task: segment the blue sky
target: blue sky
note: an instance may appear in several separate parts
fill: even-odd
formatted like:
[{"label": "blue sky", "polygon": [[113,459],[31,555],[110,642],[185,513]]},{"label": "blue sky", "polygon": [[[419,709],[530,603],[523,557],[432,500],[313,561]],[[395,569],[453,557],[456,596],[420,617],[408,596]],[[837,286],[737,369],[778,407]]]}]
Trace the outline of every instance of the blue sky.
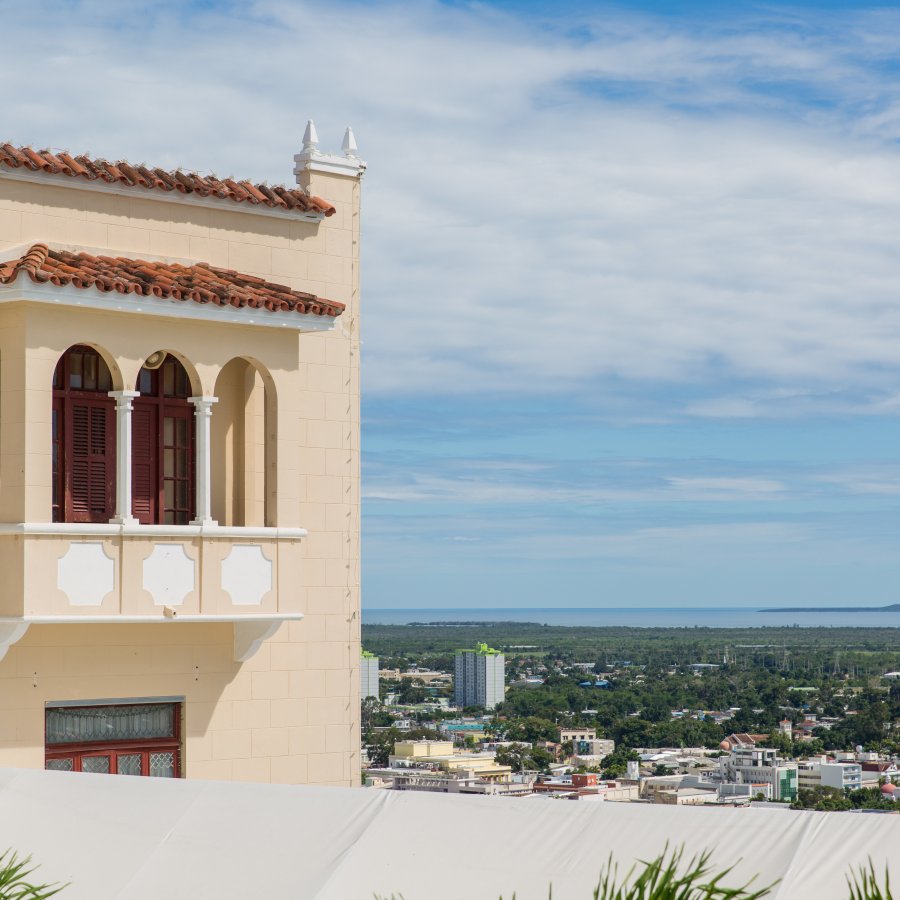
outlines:
[{"label": "blue sky", "polygon": [[337,147],[345,124],[352,123],[369,166],[364,197],[364,605],[370,607],[711,605],[896,602],[900,576],[900,12],[887,3],[772,3],[298,2],[114,4],[101,0],[21,5],[0,0],[7,87],[4,139],[284,182],[308,116],[315,118],[323,145]]}]

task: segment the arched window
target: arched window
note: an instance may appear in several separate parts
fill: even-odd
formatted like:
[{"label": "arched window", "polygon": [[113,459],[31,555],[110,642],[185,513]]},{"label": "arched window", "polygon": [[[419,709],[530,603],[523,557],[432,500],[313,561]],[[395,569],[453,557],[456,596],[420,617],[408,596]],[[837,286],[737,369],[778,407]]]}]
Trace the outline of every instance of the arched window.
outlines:
[{"label": "arched window", "polygon": [[107,523],[115,512],[115,414],[113,401],[106,395],[112,388],[112,378],[108,367],[100,355],[90,347],[79,345],[71,348],[60,358],[53,376],[52,437],[52,512],[54,522]]},{"label": "arched window", "polygon": [[272,429],[276,413],[268,407],[274,406],[274,385],[266,383],[266,375],[253,363],[241,357],[228,362],[218,374],[214,391],[217,401],[211,420],[211,510],[213,519],[226,526],[265,526],[274,520],[274,506],[269,497],[276,474],[273,466],[267,466],[267,456],[272,450],[266,434]]},{"label": "arched window", "polygon": [[132,437],[132,514],[142,524],[188,524],[195,515],[194,480],[194,409],[187,399],[191,394],[190,381],[186,371],[179,361],[169,353],[157,368],[141,368],[135,389],[141,394],[133,402]]}]

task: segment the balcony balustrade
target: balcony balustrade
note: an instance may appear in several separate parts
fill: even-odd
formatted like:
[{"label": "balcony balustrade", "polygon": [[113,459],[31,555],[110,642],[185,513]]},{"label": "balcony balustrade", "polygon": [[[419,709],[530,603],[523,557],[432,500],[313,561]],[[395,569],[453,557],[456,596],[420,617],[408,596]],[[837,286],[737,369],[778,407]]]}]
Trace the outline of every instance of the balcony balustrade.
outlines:
[{"label": "balcony balustrade", "polygon": [[234,621],[235,629],[235,659],[243,659],[284,620],[302,618],[300,591],[301,541],[306,535],[304,528],[228,527],[215,525],[41,524],[0,524],[0,567],[4,573],[0,590],[0,655],[24,633],[23,626],[41,623],[80,623],[193,622]]}]

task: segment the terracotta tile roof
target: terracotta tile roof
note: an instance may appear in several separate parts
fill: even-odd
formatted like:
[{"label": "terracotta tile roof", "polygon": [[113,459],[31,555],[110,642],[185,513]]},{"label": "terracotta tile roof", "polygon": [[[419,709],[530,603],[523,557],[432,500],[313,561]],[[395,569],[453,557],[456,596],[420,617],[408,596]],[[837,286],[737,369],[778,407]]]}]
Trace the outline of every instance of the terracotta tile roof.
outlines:
[{"label": "terracotta tile roof", "polygon": [[344,311],[344,303],[327,300],[252,276],[202,263],[189,266],[118,257],[101,256],[50,249],[45,244],[35,244],[22,257],[0,264],[0,285],[12,285],[23,272],[36,284],[69,285],[86,289],[94,286],[98,291],[152,296],[174,300],[283,312],[305,313],[322,316],[338,316]]},{"label": "terracotta tile roof", "polygon": [[170,171],[119,161],[114,163],[82,155],[74,157],[65,152],[53,153],[48,150],[36,151],[29,147],[17,147],[8,143],[0,143],[0,166],[16,169],[21,168],[45,173],[146,189],[208,197],[302,213],[314,213],[332,216],[336,209],[324,199],[308,195],[301,189],[216,178],[178,170]]}]

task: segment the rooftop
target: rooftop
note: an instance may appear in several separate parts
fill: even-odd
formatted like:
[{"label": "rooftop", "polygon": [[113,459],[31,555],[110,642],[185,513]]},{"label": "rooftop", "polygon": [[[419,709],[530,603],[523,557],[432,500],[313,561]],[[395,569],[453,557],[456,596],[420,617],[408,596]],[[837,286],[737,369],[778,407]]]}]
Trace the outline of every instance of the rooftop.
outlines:
[{"label": "rooftop", "polygon": [[502,651],[491,648],[485,643],[480,643],[474,648],[465,648],[455,651],[458,653],[475,653],[479,655],[503,655]]},{"label": "rooftop", "polygon": [[[900,833],[900,817],[767,808],[710,810],[621,803],[523,804],[413,792],[164,779],[119,778],[100,775],[0,769],[0,846],[22,847],[32,854],[42,881],[72,881],[60,896],[70,900],[143,900],[195,900],[198,896],[232,900],[255,895],[324,900],[396,895],[418,900],[494,899],[514,893],[523,900],[546,900],[549,884],[560,897],[590,897],[601,869],[610,853],[627,870],[634,859],[653,859],[677,833],[688,857],[709,848],[715,865],[737,865],[727,884],[739,884],[756,875],[755,888],[782,879],[772,896],[794,900],[839,900],[847,896],[845,873],[871,858],[879,874],[887,864],[896,881],[900,871],[896,848]],[[444,866],[436,878],[435,859],[465,859],[465,866]],[[554,840],[530,839],[523,854],[523,828],[535,835],[552,835]],[[402,859],[396,852],[398,833],[407,836]],[[251,865],[222,865],[222,859],[253,861]],[[97,866],[97,846],[106,850],[105,865]],[[120,823],[137,823],[140,840]],[[248,821],[268,823],[266,828],[246,828]],[[410,827],[410,823],[440,823],[440,827]]]},{"label": "rooftop", "polygon": [[45,244],[34,244],[24,255],[0,264],[0,285],[13,285],[23,272],[34,283],[61,287],[69,285],[83,289],[93,287],[104,293],[113,292],[185,302],[267,310],[276,313],[299,313],[335,317],[343,312],[344,304],[327,300],[252,276],[202,263],[191,265],[148,261],[123,257],[95,256],[88,253],[51,249]]}]

